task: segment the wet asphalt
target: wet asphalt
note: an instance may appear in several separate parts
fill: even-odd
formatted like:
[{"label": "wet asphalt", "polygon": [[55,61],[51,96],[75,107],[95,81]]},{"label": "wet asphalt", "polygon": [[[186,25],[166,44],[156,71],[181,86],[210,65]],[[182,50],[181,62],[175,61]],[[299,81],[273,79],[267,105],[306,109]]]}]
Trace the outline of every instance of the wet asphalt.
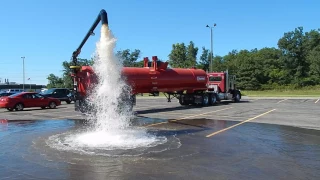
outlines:
[{"label": "wet asphalt", "polygon": [[134,122],[135,126],[144,127],[160,136],[173,137],[177,138],[179,142],[173,140],[166,144],[166,150],[150,153],[144,153],[138,156],[127,156],[113,157],[86,155],[68,152],[62,152],[50,149],[44,142],[47,137],[58,132],[63,132],[82,124],[83,115],[74,112],[73,104],[64,104],[56,109],[49,109],[31,108],[21,112],[10,112],[0,109],[0,132],[0,179],[124,179],[320,179],[320,102],[315,99],[244,99],[241,103],[224,102],[216,106],[204,107],[191,106],[185,107],[180,106],[176,100],[169,103],[164,98],[138,98],[135,110],[137,118]]}]

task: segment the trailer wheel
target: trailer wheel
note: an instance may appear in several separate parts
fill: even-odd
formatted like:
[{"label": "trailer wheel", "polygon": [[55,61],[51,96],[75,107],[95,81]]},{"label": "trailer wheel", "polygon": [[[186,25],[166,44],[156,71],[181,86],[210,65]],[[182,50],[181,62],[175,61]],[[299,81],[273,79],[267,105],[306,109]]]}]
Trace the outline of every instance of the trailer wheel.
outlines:
[{"label": "trailer wheel", "polygon": [[217,97],[215,93],[211,93],[213,94],[210,94],[209,99],[209,104],[212,105],[216,104],[217,102]]},{"label": "trailer wheel", "polygon": [[187,105],[186,101],[185,100],[183,95],[180,95],[179,100],[180,105]]}]

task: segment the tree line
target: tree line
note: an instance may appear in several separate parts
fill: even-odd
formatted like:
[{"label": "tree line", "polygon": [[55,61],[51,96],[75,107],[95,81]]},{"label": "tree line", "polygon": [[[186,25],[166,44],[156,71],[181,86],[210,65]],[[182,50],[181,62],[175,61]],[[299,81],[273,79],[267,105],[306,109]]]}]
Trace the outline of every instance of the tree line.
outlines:
[{"label": "tree line", "polygon": [[[303,27],[296,27],[293,31],[287,32],[277,42],[277,47],[266,47],[261,49],[241,50],[232,50],[227,54],[223,56],[215,55],[213,58],[212,71],[223,71],[228,70],[230,74],[236,75],[238,88],[244,90],[258,90],[282,88],[298,88],[306,86],[320,85],[320,29],[307,32],[303,32]],[[187,68],[196,67],[209,72],[211,59],[212,55],[209,49],[201,47],[201,53],[192,40],[189,44],[181,43],[172,44],[172,49],[167,60],[162,61],[169,61],[169,67],[174,68]],[[55,87],[63,87],[72,88],[72,80],[70,76],[71,72],[69,68],[71,62],[66,61],[62,62],[63,70],[62,78],[51,73],[47,78],[49,81],[48,88]],[[132,50],[126,49],[125,50],[117,51],[116,55],[123,60],[124,67],[143,67],[143,61],[141,57],[141,51],[137,49]],[[94,60],[78,59],[80,65],[92,65]]]}]

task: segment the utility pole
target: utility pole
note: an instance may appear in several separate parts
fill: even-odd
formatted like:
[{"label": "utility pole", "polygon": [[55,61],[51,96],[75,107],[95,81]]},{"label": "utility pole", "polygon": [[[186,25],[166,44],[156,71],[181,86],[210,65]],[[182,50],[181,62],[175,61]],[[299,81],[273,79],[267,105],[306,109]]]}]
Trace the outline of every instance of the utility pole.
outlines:
[{"label": "utility pole", "polygon": [[216,24],[215,22],[214,25],[212,27],[208,25],[206,25],[206,27],[210,28],[210,32],[211,42],[211,53],[209,54],[211,54],[210,58],[211,56],[210,61],[210,72],[213,72],[213,31],[212,33],[214,26],[215,28]]},{"label": "utility pole", "polygon": [[24,61],[25,57],[24,56],[20,58],[24,59],[23,60],[23,92],[25,89],[24,87],[25,83],[25,70]]},{"label": "utility pole", "polygon": [[28,78],[28,79],[30,82],[30,86],[29,90],[31,93],[31,78]]}]

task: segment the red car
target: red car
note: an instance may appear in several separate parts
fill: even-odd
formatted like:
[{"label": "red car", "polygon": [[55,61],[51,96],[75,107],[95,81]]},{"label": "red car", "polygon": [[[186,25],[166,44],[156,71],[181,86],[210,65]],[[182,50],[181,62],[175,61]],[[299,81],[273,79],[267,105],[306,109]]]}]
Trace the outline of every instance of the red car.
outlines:
[{"label": "red car", "polygon": [[47,107],[52,108],[50,109],[57,108],[55,107],[61,105],[61,101],[58,99],[54,98],[44,97],[39,94],[35,92],[22,92],[20,93],[15,94],[5,97],[0,97],[0,108],[6,108],[10,111],[16,110],[17,111],[21,111],[25,108],[36,107],[41,107],[43,110]]}]

